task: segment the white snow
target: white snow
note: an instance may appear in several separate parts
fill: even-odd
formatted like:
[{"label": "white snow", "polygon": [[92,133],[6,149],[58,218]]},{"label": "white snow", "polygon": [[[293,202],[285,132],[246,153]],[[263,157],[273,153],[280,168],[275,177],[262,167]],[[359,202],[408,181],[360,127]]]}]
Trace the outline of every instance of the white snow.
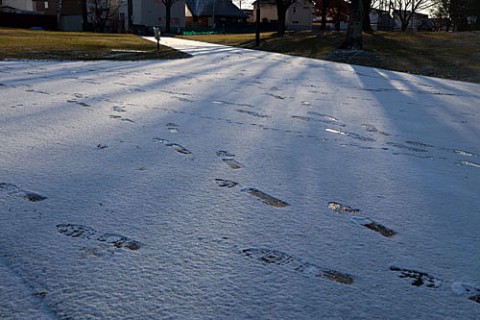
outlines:
[{"label": "white snow", "polygon": [[462,292],[479,292],[480,230],[480,85],[241,49],[164,37],[161,43],[192,53],[194,58],[168,61],[109,62],[0,61],[0,319],[479,319],[480,304]]}]

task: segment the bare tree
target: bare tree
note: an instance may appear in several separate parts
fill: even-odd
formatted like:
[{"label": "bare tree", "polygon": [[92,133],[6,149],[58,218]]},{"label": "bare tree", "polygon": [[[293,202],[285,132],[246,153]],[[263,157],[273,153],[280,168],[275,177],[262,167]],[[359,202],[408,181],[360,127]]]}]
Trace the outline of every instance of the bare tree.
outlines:
[{"label": "bare tree", "polygon": [[92,24],[92,28],[94,32],[106,32],[106,26],[109,25],[113,30],[115,25],[118,21],[118,17],[121,3],[121,0],[87,0],[86,5],[88,17],[88,21]]},{"label": "bare tree", "polygon": [[286,29],[286,15],[288,8],[297,0],[276,0],[277,13],[278,21],[278,29],[277,34],[282,37],[285,33]]},{"label": "bare tree", "polygon": [[441,21],[447,21],[447,32],[451,28],[455,31],[463,31],[470,30],[475,27],[473,22],[471,26],[469,25],[468,16],[480,16],[480,2],[477,0],[435,0],[436,5],[432,13],[435,18]]},{"label": "bare tree", "polygon": [[436,4],[430,0],[390,0],[390,7],[394,9],[394,16],[400,20],[401,26],[401,31],[406,31],[416,13],[422,10],[426,10],[434,6]]},{"label": "bare tree", "polygon": [[171,11],[172,7],[175,3],[179,1],[180,0],[162,0],[163,5],[164,4],[166,11],[166,30],[165,28],[166,33],[170,33],[171,29]]}]

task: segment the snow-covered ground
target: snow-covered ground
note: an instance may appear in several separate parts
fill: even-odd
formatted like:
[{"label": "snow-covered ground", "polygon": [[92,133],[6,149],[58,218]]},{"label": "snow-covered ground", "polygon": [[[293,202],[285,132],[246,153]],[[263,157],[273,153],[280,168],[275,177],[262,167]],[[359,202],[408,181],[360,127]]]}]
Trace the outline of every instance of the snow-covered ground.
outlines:
[{"label": "snow-covered ground", "polygon": [[480,319],[480,306],[480,86],[355,66],[166,38],[161,43],[192,53],[194,58],[169,61],[111,62],[58,62],[0,61],[0,319]]}]

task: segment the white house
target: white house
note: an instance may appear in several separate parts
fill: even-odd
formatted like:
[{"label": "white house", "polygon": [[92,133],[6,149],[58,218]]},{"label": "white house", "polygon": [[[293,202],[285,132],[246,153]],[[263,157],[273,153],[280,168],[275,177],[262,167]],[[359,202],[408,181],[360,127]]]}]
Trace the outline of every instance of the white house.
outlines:
[{"label": "white house", "polygon": [[402,17],[404,21],[406,17],[411,16],[406,29],[415,31],[428,30],[433,30],[433,24],[429,19],[427,14],[417,13],[413,13],[409,11],[395,10],[393,12],[393,17],[395,25],[395,30],[401,30],[402,26]]},{"label": "white house", "polygon": [[[132,25],[130,29],[139,29],[149,27],[160,26],[162,30],[165,30],[166,24],[166,9],[162,2],[158,0],[133,0],[131,3],[131,11],[130,20]],[[179,0],[172,5],[171,12],[171,30],[175,32],[183,30],[185,26],[185,0]]]},{"label": "white house", "polygon": [[[286,15],[286,26],[287,30],[303,30],[312,28],[313,20],[313,8],[310,2],[306,0],[296,0],[288,9]],[[260,1],[260,21],[264,23],[276,23],[278,20],[276,0],[258,0],[253,3],[254,8],[253,11],[253,15],[250,22],[256,22],[256,8],[259,1]]]},{"label": "white house", "polygon": [[28,11],[33,11],[34,9],[32,0],[2,0],[1,3],[2,6],[6,6],[21,10]]},{"label": "white house", "polygon": [[312,5],[309,1],[303,0],[298,0],[292,4],[287,12],[286,19],[286,25],[288,30],[298,30],[311,29],[313,22],[313,9]]}]

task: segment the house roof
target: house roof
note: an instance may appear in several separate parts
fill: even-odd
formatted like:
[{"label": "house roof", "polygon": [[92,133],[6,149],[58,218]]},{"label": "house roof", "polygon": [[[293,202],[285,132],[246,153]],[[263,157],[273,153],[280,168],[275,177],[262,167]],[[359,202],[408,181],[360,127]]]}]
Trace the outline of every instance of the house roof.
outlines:
[{"label": "house roof", "polygon": [[[276,5],[276,0],[260,0],[260,3],[264,5]],[[254,0],[253,5],[255,5],[259,2],[257,1],[259,0],[255,1]]]},{"label": "house roof", "polygon": [[[186,4],[193,16],[212,16],[214,12],[216,17],[226,17],[247,18],[246,14],[236,6],[233,4],[231,0],[186,0]],[[215,9],[213,12],[213,7],[215,4]]]},{"label": "house roof", "polygon": [[19,9],[9,6],[0,6],[0,13],[11,13],[29,15],[42,15],[45,13],[43,12],[35,11],[23,10]]}]

